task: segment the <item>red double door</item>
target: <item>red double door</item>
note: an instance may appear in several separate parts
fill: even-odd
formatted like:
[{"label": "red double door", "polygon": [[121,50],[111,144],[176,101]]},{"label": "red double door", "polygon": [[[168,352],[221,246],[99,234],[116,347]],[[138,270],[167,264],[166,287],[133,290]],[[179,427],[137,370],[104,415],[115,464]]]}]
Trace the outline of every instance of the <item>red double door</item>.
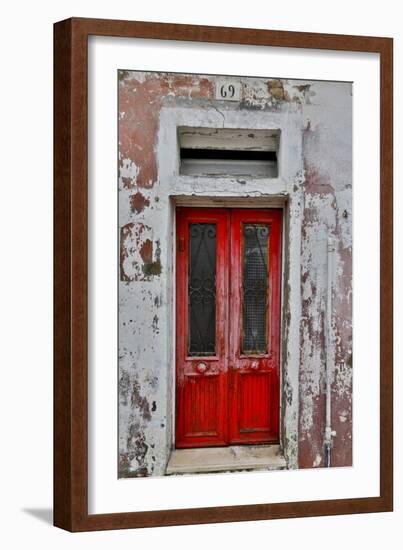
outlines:
[{"label": "red double door", "polygon": [[176,356],[176,448],[272,443],[278,442],[279,431],[280,280],[281,266],[281,231],[282,211],[275,209],[260,210],[254,209],[182,208],[177,210],[177,237]]}]

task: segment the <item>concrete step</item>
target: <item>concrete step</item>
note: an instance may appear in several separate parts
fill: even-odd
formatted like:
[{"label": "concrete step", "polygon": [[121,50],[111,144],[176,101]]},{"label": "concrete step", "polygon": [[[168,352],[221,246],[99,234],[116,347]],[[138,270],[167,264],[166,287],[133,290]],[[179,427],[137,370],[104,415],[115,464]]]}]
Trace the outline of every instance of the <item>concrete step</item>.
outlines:
[{"label": "concrete step", "polygon": [[172,452],[169,461],[166,472],[167,475],[178,474],[233,471],[250,470],[273,470],[286,469],[287,465],[279,445],[239,445],[241,446],[218,447],[187,449],[177,449]]}]

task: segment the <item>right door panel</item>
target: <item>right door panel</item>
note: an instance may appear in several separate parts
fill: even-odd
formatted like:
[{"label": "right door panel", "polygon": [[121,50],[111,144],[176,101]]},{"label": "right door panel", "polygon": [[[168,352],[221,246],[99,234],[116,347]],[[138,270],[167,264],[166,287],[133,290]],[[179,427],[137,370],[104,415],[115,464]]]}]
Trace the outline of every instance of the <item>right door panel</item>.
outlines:
[{"label": "right door panel", "polygon": [[273,443],[279,440],[279,377],[280,329],[281,231],[281,210],[261,210],[237,209],[231,211],[230,236],[231,261],[230,276],[230,317],[229,330],[230,334],[229,381],[229,444],[250,443]]}]

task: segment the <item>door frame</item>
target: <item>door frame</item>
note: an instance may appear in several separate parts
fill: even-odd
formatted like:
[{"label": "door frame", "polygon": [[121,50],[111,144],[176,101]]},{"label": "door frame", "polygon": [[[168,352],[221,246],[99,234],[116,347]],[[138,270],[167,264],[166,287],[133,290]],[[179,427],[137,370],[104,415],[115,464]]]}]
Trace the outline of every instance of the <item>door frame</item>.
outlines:
[{"label": "door frame", "polygon": [[161,261],[169,272],[166,290],[167,300],[165,318],[168,340],[163,359],[167,369],[161,373],[165,380],[167,390],[166,409],[166,466],[175,444],[175,363],[176,289],[173,283],[176,277],[176,245],[175,210],[177,206],[196,207],[221,207],[283,208],[283,227],[281,335],[282,345],[280,352],[280,441],[289,470],[298,468],[298,432],[301,302],[300,267],[301,238],[304,197],[304,170],[302,150],[305,122],[300,111],[290,112],[251,110],[246,118],[240,118],[238,110],[230,108],[226,110],[225,127],[255,129],[277,129],[281,131],[280,147],[278,155],[279,173],[277,179],[251,178],[240,181],[224,177],[210,177],[196,178],[179,174],[179,156],[177,128],[181,126],[198,127],[204,126],[222,128],[223,124],[219,101],[207,108],[194,107],[190,109],[180,104],[161,109],[157,143],[157,157],[161,197],[167,200],[166,234],[169,242],[166,251],[162,251]]}]

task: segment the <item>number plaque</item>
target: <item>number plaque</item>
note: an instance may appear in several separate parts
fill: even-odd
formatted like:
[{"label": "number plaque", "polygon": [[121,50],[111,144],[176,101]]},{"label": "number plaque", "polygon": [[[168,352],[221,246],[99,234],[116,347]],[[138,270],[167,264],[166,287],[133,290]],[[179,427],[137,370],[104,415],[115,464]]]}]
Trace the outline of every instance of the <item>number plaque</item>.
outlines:
[{"label": "number plaque", "polygon": [[228,79],[218,79],[216,83],[215,95],[215,99],[221,100],[232,101],[240,101],[241,97],[241,84],[239,81]]}]

